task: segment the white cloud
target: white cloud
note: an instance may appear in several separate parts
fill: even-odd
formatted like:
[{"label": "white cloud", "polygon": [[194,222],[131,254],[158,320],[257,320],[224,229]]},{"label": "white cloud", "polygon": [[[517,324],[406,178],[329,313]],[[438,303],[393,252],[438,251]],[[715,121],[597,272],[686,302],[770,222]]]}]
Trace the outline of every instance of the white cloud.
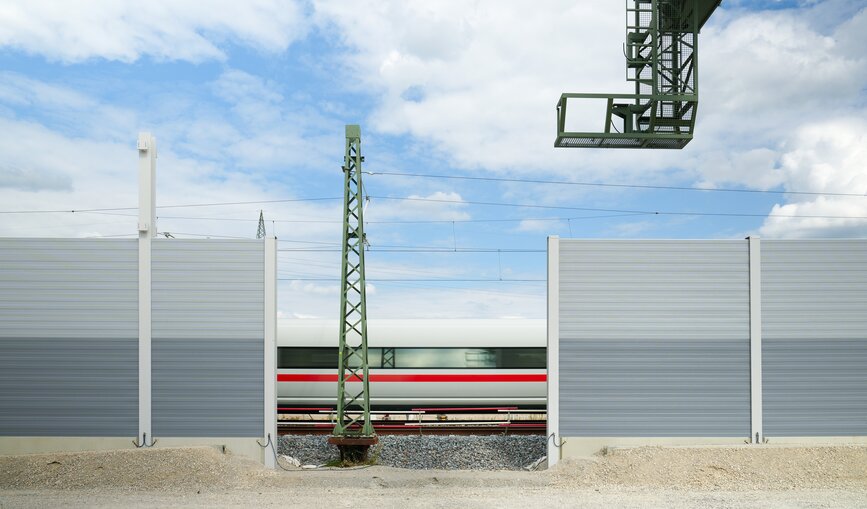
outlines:
[{"label": "white cloud", "polygon": [[[800,129],[790,142],[790,147],[783,157],[780,170],[785,176],[785,188],[791,190],[832,193],[855,193],[863,196],[818,196],[790,195],[790,203],[775,205],[771,213],[778,215],[843,216],[867,217],[867,136],[867,123],[862,116],[819,123]],[[768,217],[760,230],[761,235],[771,237],[803,238],[808,237],[867,237],[867,219],[799,218]]]},{"label": "white cloud", "polygon": [[867,42],[867,9],[862,8],[857,14],[841,24],[817,27],[814,22],[817,16],[829,17],[830,2],[805,9],[758,12],[723,13],[719,23],[709,25],[701,34],[700,73],[700,105],[695,139],[685,151],[690,157],[687,167],[691,166],[698,182],[711,187],[731,183],[759,189],[768,189],[784,183],[785,175],[781,174],[780,161],[794,133],[812,125],[849,117],[863,105],[864,92],[863,85],[867,80],[867,58],[861,50],[855,50],[851,40],[858,37],[862,46]]},{"label": "white cloud", "polygon": [[[757,120],[763,128],[767,126],[781,113],[802,112],[806,109],[821,108],[844,104],[860,94],[867,71],[862,51],[850,52],[839,44],[835,34],[823,34],[812,29],[809,23],[809,9],[799,11],[784,11],[744,14],[723,25],[712,26],[702,32],[700,88],[703,96],[702,113],[723,113]],[[772,113],[772,118],[763,118],[764,113]]]},{"label": "white cloud", "polygon": [[570,221],[556,221],[532,219],[526,219],[519,222],[515,229],[517,232],[526,232],[545,233],[555,231],[559,231],[565,228],[569,229],[571,226]]},{"label": "white cloud", "polygon": [[229,41],[272,52],[282,51],[306,33],[303,9],[295,0],[213,0],[205,3],[192,0],[153,0],[142,2],[95,0],[76,2],[49,0],[28,0],[24,2],[6,1],[0,3],[0,46],[7,46],[67,63],[78,62],[94,58],[132,62],[146,55],[162,60],[185,60],[195,62],[212,59],[224,59],[225,55],[220,46]]},{"label": "white cloud", "polygon": [[352,52],[346,62],[363,85],[382,94],[372,120],[375,128],[389,133],[410,134],[436,149],[458,165],[469,167],[510,168],[535,168],[569,164],[570,156],[553,151],[554,106],[561,92],[581,87],[616,91],[625,89],[621,48],[623,13],[621,3],[614,7],[604,0],[577,3],[565,0],[536,5],[503,4],[495,2],[403,2],[387,3],[370,0],[357,3],[356,9],[346,10],[340,2],[317,2],[316,9],[322,23],[336,25]]},{"label": "white cloud", "polygon": [[209,87],[218,100],[217,104],[203,102],[191,97],[169,103],[167,111],[161,113],[161,118],[155,119],[156,127],[176,146],[202,159],[235,166],[260,170],[278,168],[285,174],[287,167],[330,168],[338,178],[341,155],[343,124],[315,108],[308,100],[284,97],[277,83],[240,70],[230,69],[222,73]]},{"label": "white cloud", "polygon": [[[812,125],[849,116],[862,105],[867,74],[867,10],[856,2],[829,1],[794,9],[758,12],[721,7],[701,34],[699,66],[701,97],[696,138],[684,151],[606,151],[553,149],[554,105],[561,92],[628,92],[622,53],[623,5],[601,0],[504,6],[494,2],[383,3],[369,0],[356,11],[347,11],[337,2],[322,1],[315,5],[320,24],[337,27],[350,51],[344,63],[361,85],[380,94],[371,120],[377,129],[391,134],[407,134],[455,166],[509,173],[564,174],[579,180],[668,184],[769,189],[792,185],[781,161],[793,133]],[[564,188],[523,186],[511,195],[542,203],[591,203],[604,208],[621,208],[635,196],[622,191],[606,193]],[[654,226],[636,222],[620,233],[638,233]],[[518,225],[518,231],[545,226],[528,223]]]},{"label": "white cloud", "polygon": [[383,221],[392,219],[407,220],[433,220],[456,221],[470,219],[469,213],[465,210],[467,206],[460,194],[453,191],[446,192],[439,191],[426,195],[409,194],[405,200],[390,200],[373,198],[370,203],[369,210],[365,210],[365,219],[371,221]]},{"label": "white cloud", "polygon": [[[52,121],[59,129],[73,133],[78,136],[85,135],[105,140],[122,141],[134,131],[138,118],[133,111],[101,102],[88,95],[65,86],[34,79],[18,73],[7,71],[0,71],[0,105],[6,105],[12,108],[50,117]],[[7,116],[15,116],[11,113]]]}]

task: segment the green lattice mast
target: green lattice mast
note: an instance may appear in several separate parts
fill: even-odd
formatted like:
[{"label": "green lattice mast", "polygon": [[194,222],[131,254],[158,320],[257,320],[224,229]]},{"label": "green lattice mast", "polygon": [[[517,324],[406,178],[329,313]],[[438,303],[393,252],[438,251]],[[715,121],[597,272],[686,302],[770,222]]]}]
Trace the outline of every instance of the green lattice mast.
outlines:
[{"label": "green lattice mast", "polygon": [[339,365],[336,424],[329,442],[339,446],[342,459],[359,460],[363,458],[369,446],[376,443],[377,439],[370,420],[365,277],[364,258],[365,237],[363,227],[363,201],[360,125],[346,125],[344,175],[344,216],[343,225],[341,293],[339,331]]}]

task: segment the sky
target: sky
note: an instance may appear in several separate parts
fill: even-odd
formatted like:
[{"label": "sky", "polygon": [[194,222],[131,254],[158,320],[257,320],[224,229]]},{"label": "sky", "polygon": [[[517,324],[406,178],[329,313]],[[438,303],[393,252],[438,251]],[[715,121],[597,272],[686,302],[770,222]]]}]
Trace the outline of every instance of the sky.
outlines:
[{"label": "sky", "polygon": [[[526,2],[462,1],[425,2],[248,0],[151,0],[147,2],[0,0],[0,237],[136,237],[137,133],[148,130],[157,137],[157,228],[177,238],[254,238],[260,209],[270,235],[278,236],[278,315],[287,318],[338,318],[344,125],[361,124],[365,172],[368,299],[368,318],[541,318],[545,317],[546,237],[568,238],[824,238],[867,237],[867,6],[863,0],[724,0],[699,35],[699,106],[694,140],[681,151],[555,149],[555,106],[561,92],[629,92],[623,55],[625,3],[600,0]],[[41,213],[31,211],[130,208],[116,211]],[[569,182],[573,184],[529,183],[521,180]],[[396,172],[440,177],[397,176]]]}]

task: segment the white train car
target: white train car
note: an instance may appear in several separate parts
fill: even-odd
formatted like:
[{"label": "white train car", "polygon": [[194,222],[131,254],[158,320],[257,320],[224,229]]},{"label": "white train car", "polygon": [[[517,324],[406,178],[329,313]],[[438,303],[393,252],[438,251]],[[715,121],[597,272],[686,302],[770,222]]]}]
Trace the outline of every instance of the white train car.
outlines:
[{"label": "white train car", "polygon": [[[369,320],[368,325],[368,357],[371,406],[380,409],[395,409],[445,407],[502,407],[543,408],[546,403],[546,320],[503,320]],[[338,351],[338,321],[281,320],[278,324],[278,408],[333,408],[336,403]],[[359,382],[348,383],[351,389]]]}]

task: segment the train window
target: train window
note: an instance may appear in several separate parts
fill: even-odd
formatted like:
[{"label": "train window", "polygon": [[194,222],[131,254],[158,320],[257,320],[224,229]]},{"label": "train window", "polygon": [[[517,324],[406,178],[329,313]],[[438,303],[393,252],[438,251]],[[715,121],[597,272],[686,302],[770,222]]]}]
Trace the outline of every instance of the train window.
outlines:
[{"label": "train window", "polygon": [[[475,353],[482,349],[435,348],[395,348],[395,368],[401,369],[408,368],[463,368],[467,367],[467,355],[472,352]],[[477,365],[473,367],[493,367],[487,366]]]},{"label": "train window", "polygon": [[[381,366],[382,349],[378,348],[374,348],[368,347],[368,366],[373,368],[377,368]],[[350,359],[350,367],[356,367],[360,364],[359,360],[361,360],[356,356],[352,356]]]},{"label": "train window", "polygon": [[394,367],[399,369],[403,368],[452,369],[542,369],[546,367],[546,348],[396,348],[394,355]]},{"label": "train window", "polygon": [[[308,368],[321,369],[328,368],[337,368],[339,355],[338,348],[330,347],[280,347],[278,350],[278,369]],[[368,364],[372,367],[379,367],[381,363],[381,349],[377,348],[368,348]],[[358,365],[356,356],[350,357],[350,366],[356,366]]]},{"label": "train window", "polygon": [[[371,368],[394,369],[545,369],[547,360],[545,348],[519,348],[368,348],[368,363]],[[312,368],[310,369],[336,369],[338,364],[338,349],[334,347],[279,347],[278,352],[278,368],[283,369]],[[383,350],[388,350],[390,355],[383,356]],[[357,364],[351,360],[351,365]]]},{"label": "train window", "polygon": [[546,348],[497,348],[497,367],[504,369],[516,369],[547,368],[547,353]]},{"label": "train window", "polygon": [[338,349],[327,347],[280,347],[278,350],[278,369],[304,368],[336,368],[338,364]]}]

